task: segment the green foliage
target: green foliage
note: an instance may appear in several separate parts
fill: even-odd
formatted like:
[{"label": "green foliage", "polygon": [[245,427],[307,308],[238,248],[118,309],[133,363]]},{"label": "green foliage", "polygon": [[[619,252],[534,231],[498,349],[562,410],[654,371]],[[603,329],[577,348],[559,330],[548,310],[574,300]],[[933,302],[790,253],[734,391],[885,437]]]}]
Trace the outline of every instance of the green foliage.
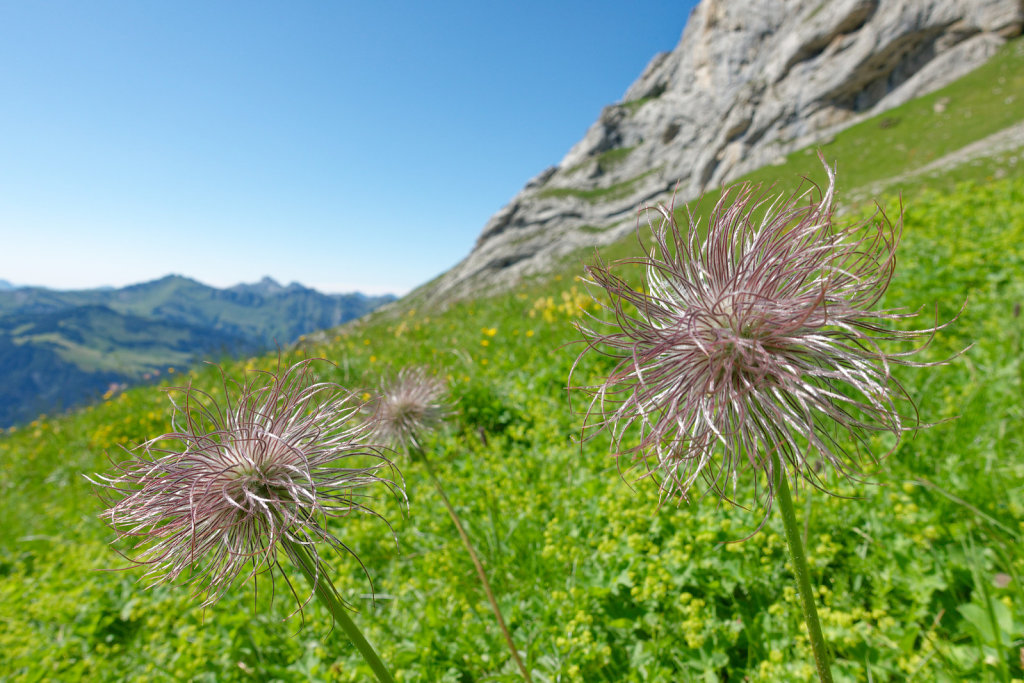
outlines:
[{"label": "green foliage", "polygon": [[621,103],[617,105],[632,115],[647,103],[656,100],[661,93],[643,97]]},{"label": "green foliage", "polygon": [[[582,404],[569,409],[564,387],[579,348],[572,320],[594,307],[578,282],[556,278],[492,299],[456,304],[443,313],[382,314],[308,341],[283,359],[320,355],[338,364],[326,377],[354,387],[373,387],[384,369],[427,363],[447,378],[457,403],[450,426],[426,440],[431,457],[486,566],[509,626],[539,681],[808,680],[815,674],[778,519],[742,543],[758,524],[758,515],[709,500],[659,502],[654,485],[608,453],[606,438],[579,444]],[[837,680],[996,680],[1023,677],[1019,653],[1024,643],[1024,461],[1024,321],[1014,310],[1024,299],[1024,179],[919,194],[908,206],[897,274],[884,306],[934,309],[940,320],[960,316],[926,351],[926,359],[940,361],[972,343],[971,350],[948,366],[898,373],[926,420],[941,422],[905,441],[872,476],[873,483],[833,482],[850,500],[800,488],[796,493],[826,638],[834,651]],[[143,588],[137,569],[108,573],[125,562],[105,544],[113,535],[95,519],[101,506],[82,475],[107,469],[106,457],[167,429],[167,400],[154,388],[137,388],[83,411],[10,430],[0,444],[0,677],[12,680],[367,680],[370,673],[315,600],[288,622],[294,602],[286,585],[242,585],[205,612],[195,607],[185,586]],[[392,522],[400,553],[382,522],[363,516],[337,521],[334,531],[361,559],[374,583],[375,601],[359,565],[348,555],[335,558],[333,577],[342,596],[360,610],[354,617],[400,681],[520,680],[479,585],[422,463],[401,461],[410,501],[408,516],[386,495],[372,503]],[[587,358],[573,381],[598,381],[608,364]],[[276,356],[232,364],[230,373],[277,364]],[[193,381],[213,388],[217,374],[198,370]],[[309,590],[292,571],[300,597]]]}]

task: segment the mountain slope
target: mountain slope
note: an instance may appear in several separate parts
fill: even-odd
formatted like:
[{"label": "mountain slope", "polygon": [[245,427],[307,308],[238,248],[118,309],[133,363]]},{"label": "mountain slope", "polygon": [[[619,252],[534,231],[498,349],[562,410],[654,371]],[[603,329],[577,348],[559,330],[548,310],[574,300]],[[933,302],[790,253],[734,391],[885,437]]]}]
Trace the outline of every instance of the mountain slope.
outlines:
[{"label": "mountain slope", "polygon": [[656,56],[618,104],[608,107],[559,164],[539,174],[485,225],[471,253],[451,270],[417,293],[434,303],[509,287],[525,275],[546,271],[557,258],[582,246],[612,242],[632,226],[637,206],[671,198],[686,200],[807,145],[825,141],[840,130],[949,83],[988,60],[1008,38],[1021,33],[1024,10],[1019,0],[800,0],[751,6],[747,3],[705,0],[692,13],[676,50]]},{"label": "mountain slope", "polygon": [[290,343],[303,333],[336,325],[360,316],[395,298],[391,296],[374,297],[358,294],[327,295],[294,283],[284,287],[267,277],[259,283],[218,289],[181,276],[170,275],[160,279],[118,289],[58,291],[41,288],[24,288],[0,292],[0,315],[15,313],[45,313],[86,305],[105,306],[118,313],[206,327],[216,331],[249,339],[268,346]]},{"label": "mountain slope", "polygon": [[0,427],[27,421],[38,415],[64,409],[136,381],[148,374],[157,375],[169,366],[186,367],[201,359],[256,352],[262,347],[249,339],[199,326],[155,320],[122,314],[100,305],[83,305],[51,312],[10,314],[0,317],[0,373],[3,383],[0,392]]},{"label": "mountain slope", "polygon": [[285,287],[267,278],[258,283],[220,290],[180,276],[169,277],[120,289],[58,291],[39,288],[19,288],[0,292],[0,428],[29,420],[40,414],[68,408],[118,387],[160,374],[170,366],[185,368],[200,359],[254,353],[264,349],[289,345],[305,333],[338,325],[360,316],[395,298],[390,296],[370,297],[361,294],[327,295],[294,283]]}]

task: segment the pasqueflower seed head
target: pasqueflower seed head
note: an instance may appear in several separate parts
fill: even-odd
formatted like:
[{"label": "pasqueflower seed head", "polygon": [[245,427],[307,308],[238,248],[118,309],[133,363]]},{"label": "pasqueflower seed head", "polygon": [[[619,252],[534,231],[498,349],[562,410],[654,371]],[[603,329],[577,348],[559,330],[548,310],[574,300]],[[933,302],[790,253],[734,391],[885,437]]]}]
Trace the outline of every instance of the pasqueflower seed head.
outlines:
[{"label": "pasqueflower seed head", "polygon": [[[857,476],[864,453],[873,460],[867,437],[874,432],[891,432],[896,438],[919,426],[913,402],[891,372],[893,365],[926,366],[907,357],[926,346],[939,326],[913,330],[893,329],[893,323],[916,314],[874,308],[892,280],[903,215],[894,225],[880,209],[867,221],[841,228],[833,220],[834,173],[821,158],[829,180],[823,195],[812,189],[769,201],[748,185],[724,191],[704,230],[691,214],[682,230],[671,207],[648,208],[653,235],[644,257],[588,266],[586,280],[596,301],[611,313],[609,322],[594,316],[578,326],[588,345],[572,367],[575,374],[584,355],[598,352],[617,363],[603,384],[581,387],[591,399],[584,423],[584,437],[608,429],[613,451],[657,480],[664,498],[685,497],[699,480],[714,494],[735,502],[738,486],[750,487],[766,515],[772,506],[775,459],[791,473],[823,489],[822,464],[845,476]],[[617,273],[630,264],[646,270],[646,287],[638,292]],[[895,352],[882,349],[895,342]]]},{"label": "pasqueflower seed head", "polygon": [[198,595],[205,595],[203,606],[214,604],[242,573],[247,579],[280,570],[277,553],[282,540],[303,545],[320,568],[316,542],[323,541],[337,550],[352,551],[330,531],[328,520],[357,512],[377,514],[364,503],[364,488],[379,484],[402,496],[401,479],[382,449],[371,440],[373,425],[358,419],[359,406],[353,395],[336,384],[315,381],[311,359],[274,372],[250,372],[240,383],[222,374],[222,399],[190,385],[169,390],[173,407],[172,430],[137,447],[132,458],[117,465],[118,475],[92,477],[110,506],[102,514],[121,537],[137,541],[130,562],[149,568],[144,576],[153,583],[170,582],[185,574]]},{"label": "pasqueflower seed head", "polygon": [[382,382],[376,404],[377,436],[386,443],[397,448],[407,448],[420,445],[418,441],[423,432],[433,428],[447,416],[447,385],[443,379],[433,375],[421,367],[404,368]]}]

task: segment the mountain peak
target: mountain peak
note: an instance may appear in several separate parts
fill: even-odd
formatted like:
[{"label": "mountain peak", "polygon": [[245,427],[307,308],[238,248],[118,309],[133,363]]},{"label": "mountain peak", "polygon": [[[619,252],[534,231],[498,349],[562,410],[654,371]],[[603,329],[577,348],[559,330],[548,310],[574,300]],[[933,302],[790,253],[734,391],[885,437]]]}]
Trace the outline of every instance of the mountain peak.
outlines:
[{"label": "mountain peak", "polygon": [[261,287],[268,290],[279,290],[283,287],[275,280],[269,276],[264,276],[257,284]]},{"label": "mountain peak", "polygon": [[240,283],[226,289],[229,291],[240,293],[254,294],[262,296],[270,296],[307,290],[307,288],[296,282],[292,282],[287,286],[283,286],[277,281],[269,276],[264,276],[258,282],[252,283]]}]

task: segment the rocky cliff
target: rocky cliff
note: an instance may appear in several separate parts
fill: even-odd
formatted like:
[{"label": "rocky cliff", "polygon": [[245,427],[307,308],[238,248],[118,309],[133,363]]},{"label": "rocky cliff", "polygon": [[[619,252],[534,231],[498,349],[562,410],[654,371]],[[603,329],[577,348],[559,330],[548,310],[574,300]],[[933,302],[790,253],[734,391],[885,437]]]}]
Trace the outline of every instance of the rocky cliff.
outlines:
[{"label": "rocky cliff", "polygon": [[540,173],[485,225],[470,255],[420,292],[435,302],[501,290],[525,275],[546,270],[553,260],[580,247],[612,242],[634,225],[637,207],[669,198],[674,188],[683,201],[793,151],[826,138],[837,130],[947,84],[986,61],[1005,40],[1020,33],[1024,19],[1024,0],[702,0],[691,15],[676,49],[655,56],[619,103],[606,107],[598,119],[558,165]]}]

